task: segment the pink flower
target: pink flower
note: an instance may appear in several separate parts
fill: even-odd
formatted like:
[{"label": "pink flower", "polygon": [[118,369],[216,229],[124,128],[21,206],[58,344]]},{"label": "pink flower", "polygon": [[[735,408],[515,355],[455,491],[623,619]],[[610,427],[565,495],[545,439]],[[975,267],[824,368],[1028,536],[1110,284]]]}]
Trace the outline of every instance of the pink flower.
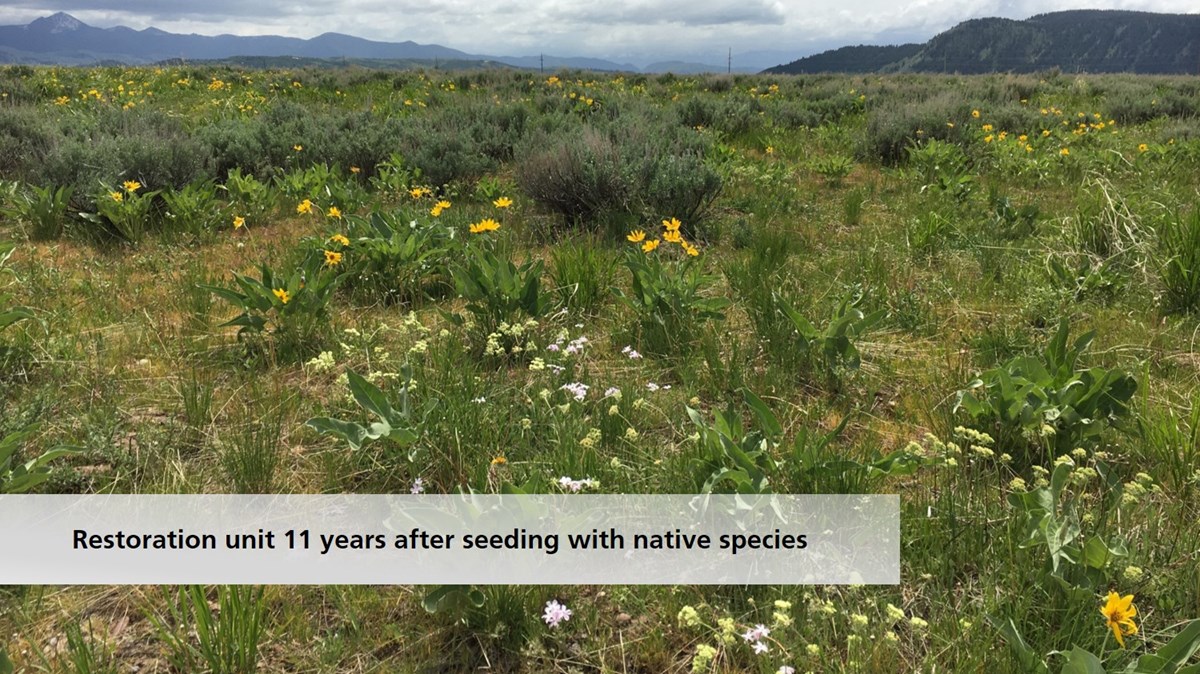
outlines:
[{"label": "pink flower", "polygon": [[556,600],[549,600],[545,606],[544,613],[542,618],[550,628],[556,628],[560,622],[565,621],[570,619],[573,613],[572,611],[561,604]]}]

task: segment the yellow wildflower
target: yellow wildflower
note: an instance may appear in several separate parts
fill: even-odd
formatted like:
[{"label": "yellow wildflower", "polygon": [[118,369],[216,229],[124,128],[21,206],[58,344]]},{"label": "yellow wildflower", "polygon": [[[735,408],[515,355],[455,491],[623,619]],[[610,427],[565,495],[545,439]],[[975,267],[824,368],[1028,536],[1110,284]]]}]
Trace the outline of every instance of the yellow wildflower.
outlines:
[{"label": "yellow wildflower", "polygon": [[239,229],[245,225],[245,218],[241,216],[235,216],[233,219],[233,225],[234,229]]},{"label": "yellow wildflower", "polygon": [[299,214],[306,214],[311,213],[313,204],[310,199],[305,199],[297,206],[296,211]]},{"label": "yellow wildflower", "polygon": [[1070,152],[1068,148],[1064,147],[1060,149],[1060,155],[1063,156],[1069,156]]},{"label": "yellow wildflower", "polygon": [[680,244],[688,255],[694,257],[699,255],[699,250],[693,245],[685,241]]},{"label": "yellow wildflower", "polygon": [[663,240],[669,243],[680,243],[683,241],[681,233],[677,230],[667,230],[663,235]]},{"label": "yellow wildflower", "polygon": [[681,222],[676,218],[670,218],[672,219],[662,221],[662,224],[665,229],[669,231],[678,231],[681,226]]},{"label": "yellow wildflower", "polygon": [[497,208],[505,209],[511,206],[513,202],[510,198],[503,196],[493,201],[493,205]]},{"label": "yellow wildflower", "polygon": [[1133,619],[1137,614],[1136,608],[1132,604],[1134,596],[1130,594],[1123,597],[1115,592],[1111,592],[1107,595],[1105,605],[1099,610],[1106,620],[1107,625],[1113,632],[1119,645],[1124,648],[1124,637],[1137,633],[1137,627]]},{"label": "yellow wildflower", "polygon": [[981,127],[984,132],[989,132],[993,130],[993,125],[991,124],[985,124]]},{"label": "yellow wildflower", "polygon": [[280,300],[282,304],[287,304],[290,299],[290,295],[286,290],[281,288],[273,289],[273,294]]},{"label": "yellow wildflower", "polygon": [[640,230],[635,230],[627,235],[627,241],[634,243],[640,243],[645,240],[646,235],[644,231]]},{"label": "yellow wildflower", "polygon": [[486,218],[478,223],[470,224],[469,229],[470,233],[475,234],[491,231],[497,231],[500,227],[500,223],[490,218]]},{"label": "yellow wildflower", "polygon": [[349,171],[353,174],[358,174],[361,172],[361,168],[356,166],[351,166]]},{"label": "yellow wildflower", "polygon": [[1148,145],[1144,143],[1138,145],[1138,151],[1141,153],[1148,151]]},{"label": "yellow wildflower", "polygon": [[654,251],[658,247],[660,243],[659,239],[653,239],[644,242],[642,246],[642,250],[647,253]]},{"label": "yellow wildflower", "polygon": [[299,144],[297,144],[293,146],[293,150],[297,152],[301,152],[303,150],[303,146]]},{"label": "yellow wildflower", "polygon": [[343,254],[341,252],[326,250],[324,252],[325,261],[326,265],[331,267],[336,266],[342,261]]},{"label": "yellow wildflower", "polygon": [[502,465],[507,464],[507,459],[502,455],[494,457],[491,461],[491,465],[495,466],[498,465]]},{"label": "yellow wildflower", "polygon": [[972,118],[979,119],[981,114],[978,109],[974,109],[971,113]]},{"label": "yellow wildflower", "polygon": [[350,242],[348,238],[342,234],[339,233],[332,236],[328,239],[330,242],[337,243],[343,246],[348,246]]},{"label": "yellow wildflower", "polygon": [[124,198],[124,194],[120,192],[115,191],[110,193],[110,197],[117,202],[122,202]]},{"label": "yellow wildflower", "polygon": [[133,180],[129,181],[125,181],[123,184],[124,189],[129,192],[135,192],[143,186],[140,182]]},{"label": "yellow wildflower", "polygon": [[334,206],[330,206],[326,213],[328,217],[332,218],[336,218],[340,219],[342,217],[342,213],[338,207]]}]

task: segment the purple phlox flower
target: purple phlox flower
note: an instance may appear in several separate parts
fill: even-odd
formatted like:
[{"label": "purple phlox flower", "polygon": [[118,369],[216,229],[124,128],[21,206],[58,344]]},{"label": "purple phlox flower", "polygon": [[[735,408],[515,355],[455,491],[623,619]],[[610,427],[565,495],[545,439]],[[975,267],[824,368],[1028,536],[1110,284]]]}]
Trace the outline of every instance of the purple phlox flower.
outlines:
[{"label": "purple phlox flower", "polygon": [[550,628],[556,628],[560,622],[568,620],[572,617],[573,612],[564,605],[555,600],[551,600],[546,603],[542,619],[545,621]]}]

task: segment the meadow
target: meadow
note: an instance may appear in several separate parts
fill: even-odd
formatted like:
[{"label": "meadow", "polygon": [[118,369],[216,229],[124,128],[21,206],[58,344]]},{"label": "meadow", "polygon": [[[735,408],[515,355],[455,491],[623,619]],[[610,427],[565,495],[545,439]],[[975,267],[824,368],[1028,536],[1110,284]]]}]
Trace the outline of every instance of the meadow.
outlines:
[{"label": "meadow", "polygon": [[0,672],[248,672],[891,672],[1200,673],[1200,404],[1200,79],[1117,75],[655,76],[585,72],[261,70],[188,65],[156,68],[0,68],[0,493],[899,493],[902,505],[902,584],[876,587],[0,587]]}]

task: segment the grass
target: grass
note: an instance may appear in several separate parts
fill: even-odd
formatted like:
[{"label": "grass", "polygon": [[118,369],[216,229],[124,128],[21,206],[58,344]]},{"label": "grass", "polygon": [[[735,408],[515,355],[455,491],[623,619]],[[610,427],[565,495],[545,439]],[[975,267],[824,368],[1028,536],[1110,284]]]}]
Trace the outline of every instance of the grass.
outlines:
[{"label": "grass", "polygon": [[[1,179],[23,182],[19,190],[0,190],[0,239],[18,243],[0,292],[36,316],[0,331],[0,435],[42,423],[20,451],[24,458],[66,443],[83,451],[54,461],[44,493],[408,492],[418,480],[425,491],[558,490],[560,477],[595,480],[603,493],[693,493],[730,459],[698,446],[689,407],[706,423],[731,406],[751,426],[744,390],[765,401],[782,429],[761,460],[774,491],[900,493],[902,500],[902,584],[896,587],[488,587],[429,613],[422,604],[431,587],[16,588],[0,591],[0,632],[16,671],[421,671],[772,672],[1027,671],[1041,661],[1056,672],[1073,646],[1102,654],[1109,672],[1160,647],[1200,613],[1197,438],[1200,362],[1195,353],[1198,141],[1165,136],[1190,114],[1110,126],[1105,101],[1064,77],[652,77],[487,71],[461,74],[211,70],[195,69],[0,69],[0,83],[25,121],[52,135],[83,118],[145,148],[120,159],[84,162],[95,175],[69,174],[60,155],[29,156]],[[1128,416],[1061,452],[1071,462],[1059,512],[1082,544],[1111,551],[1097,565],[1059,559],[1030,529],[1044,514],[1025,503],[1066,459],[1045,455],[1057,418],[993,437],[1037,449],[1013,460],[955,407],[956,396],[984,371],[1043,351],[1064,316],[1075,334],[1097,331],[1076,369],[1115,368],[1138,380]],[[320,326],[324,344],[290,344],[304,358],[257,358],[225,323],[239,311],[199,286],[226,286],[266,264],[283,277],[326,250],[344,257],[312,275],[346,273]],[[639,126],[643,148],[669,148],[681,166],[699,160],[722,182],[714,202],[682,230],[706,279],[671,322],[636,312],[612,291],[633,292],[628,230],[643,229],[670,282],[688,256],[661,225],[654,204],[690,203],[688,177],[642,160],[624,130]],[[598,176],[630,190],[589,221],[591,193],[562,195],[572,218],[519,188],[548,181],[545,160],[530,177],[522,158],[554,156],[547,140],[581,132],[627,166],[658,174]],[[356,450],[303,424],[313,416],[366,421],[346,389],[350,370],[369,379],[395,401],[407,365],[419,439],[408,445],[378,441]],[[158,192],[133,244],[80,217],[96,211],[97,185],[129,179]],[[1108,590],[1135,595],[1140,631],[1118,650],[1098,611]],[[407,148],[394,120],[436,131],[439,145],[370,162],[368,137]],[[829,327],[843,298],[865,315],[886,314],[846,346]],[[1186,90],[1188,79],[1084,77],[1129,91]],[[494,290],[508,264],[542,271],[533,303],[522,285]],[[782,301],[821,333],[806,353]],[[756,655],[741,635],[759,623],[771,628],[767,654]],[[174,124],[191,131],[186,164],[160,159],[180,137]],[[550,599],[575,612],[552,630],[539,617]],[[370,214],[423,236],[374,236]],[[1038,127],[983,130],[994,110]],[[699,320],[700,300],[723,300],[722,319]],[[463,263],[476,248],[502,262],[472,271]],[[258,175],[257,187],[221,171],[231,164]],[[1028,102],[995,100],[1013,79]],[[48,189],[74,188],[65,216]],[[568,175],[553,184],[586,187],[597,175]],[[385,276],[355,277],[368,254]],[[255,344],[270,355],[276,336],[266,329]],[[448,290],[451,278],[467,285],[469,301]],[[588,384],[581,401],[563,386]],[[487,218],[500,228],[471,234]]]}]

